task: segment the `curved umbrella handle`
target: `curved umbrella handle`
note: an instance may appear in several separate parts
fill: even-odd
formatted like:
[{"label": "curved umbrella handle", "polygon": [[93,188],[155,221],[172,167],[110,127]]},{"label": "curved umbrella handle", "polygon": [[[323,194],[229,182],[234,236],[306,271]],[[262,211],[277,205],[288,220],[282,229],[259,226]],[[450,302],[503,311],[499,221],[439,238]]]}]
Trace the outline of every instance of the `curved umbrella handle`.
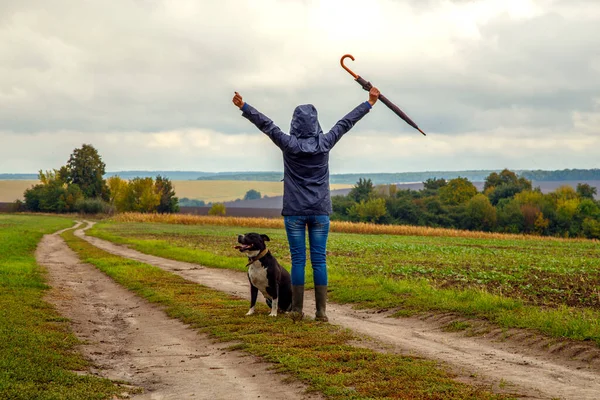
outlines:
[{"label": "curved umbrella handle", "polygon": [[346,66],[345,67],[344,62],[345,58],[350,58],[353,62],[355,59],[352,55],[348,54],[345,55],[341,57],[340,63],[342,67],[343,68],[356,79],[360,78],[359,77],[358,75],[351,70]]}]

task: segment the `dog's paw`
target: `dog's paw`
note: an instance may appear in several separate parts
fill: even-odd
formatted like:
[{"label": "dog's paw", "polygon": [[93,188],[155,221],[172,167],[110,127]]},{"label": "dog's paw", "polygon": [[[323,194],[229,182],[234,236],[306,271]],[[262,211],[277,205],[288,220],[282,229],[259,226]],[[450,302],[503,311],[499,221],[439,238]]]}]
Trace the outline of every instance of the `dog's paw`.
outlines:
[{"label": "dog's paw", "polygon": [[254,308],[252,308],[244,315],[248,316],[253,315],[255,312]]},{"label": "dog's paw", "polygon": [[272,312],[268,315],[271,317],[276,317],[277,315],[277,313]]}]

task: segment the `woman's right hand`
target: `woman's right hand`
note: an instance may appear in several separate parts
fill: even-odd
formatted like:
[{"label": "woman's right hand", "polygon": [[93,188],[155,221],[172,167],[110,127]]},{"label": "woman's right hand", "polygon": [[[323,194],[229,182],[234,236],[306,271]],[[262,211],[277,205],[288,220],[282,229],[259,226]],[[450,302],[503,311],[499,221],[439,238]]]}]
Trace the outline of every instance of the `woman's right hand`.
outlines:
[{"label": "woman's right hand", "polygon": [[242,97],[238,92],[234,92],[235,94],[235,95],[232,100],[234,105],[241,109],[244,105],[245,103],[242,98]]},{"label": "woman's right hand", "polygon": [[379,98],[380,92],[376,87],[372,87],[369,92],[369,98],[368,102],[369,102],[371,106],[373,106]]}]

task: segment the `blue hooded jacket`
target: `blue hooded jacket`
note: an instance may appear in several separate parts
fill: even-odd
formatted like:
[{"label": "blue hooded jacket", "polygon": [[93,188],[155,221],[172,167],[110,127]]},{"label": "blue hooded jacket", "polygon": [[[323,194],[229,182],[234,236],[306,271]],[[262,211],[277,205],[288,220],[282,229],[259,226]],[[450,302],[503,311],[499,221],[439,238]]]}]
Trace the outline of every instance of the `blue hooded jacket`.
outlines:
[{"label": "blue hooded jacket", "polygon": [[290,135],[285,134],[268,118],[247,103],[242,107],[242,116],[248,119],[270,138],[283,151],[284,169],[284,190],[282,215],[286,216],[295,215],[329,215],[332,211],[329,184],[329,152],[340,139],[346,133],[364,116],[370,111],[371,105],[366,101],[358,106],[339,121],[328,133],[324,134],[318,121],[317,111],[312,104],[300,105],[295,109],[291,123]]}]

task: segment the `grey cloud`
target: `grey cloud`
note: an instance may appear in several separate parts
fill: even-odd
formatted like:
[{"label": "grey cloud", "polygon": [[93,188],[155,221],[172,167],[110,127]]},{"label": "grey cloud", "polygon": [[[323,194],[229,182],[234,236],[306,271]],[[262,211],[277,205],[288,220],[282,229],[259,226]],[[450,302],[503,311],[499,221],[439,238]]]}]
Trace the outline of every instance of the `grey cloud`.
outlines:
[{"label": "grey cloud", "polygon": [[[0,2],[0,131],[27,134],[73,131],[91,135],[106,132],[135,132],[150,133],[200,127],[228,134],[257,133],[230,103],[234,90],[239,90],[247,100],[270,117],[286,131],[295,105],[312,102],[317,107],[324,130],[368,96],[337,63],[345,50],[338,43],[312,32],[279,32],[270,23],[285,24],[286,20],[272,21],[236,0],[175,2],[128,0],[116,2],[54,0],[51,8],[46,1]],[[436,63],[422,61],[417,48],[409,59],[398,62],[408,47],[404,37],[377,37],[386,44],[387,53],[358,57],[351,67],[373,82],[427,132],[456,136],[469,132],[492,136],[498,128],[537,132],[542,129],[567,132],[573,129],[572,113],[599,112],[594,103],[600,92],[600,13],[597,1],[576,1],[542,2],[545,13],[533,18],[515,19],[503,14],[478,26],[480,38],[449,37],[454,54]],[[404,137],[419,134],[379,103],[374,111],[354,128],[353,133],[375,137],[381,132],[392,132]],[[436,12],[446,1],[409,1],[413,11],[423,18]],[[264,76],[266,70],[280,71],[284,77]],[[315,3],[292,2],[294,8]]]}]

